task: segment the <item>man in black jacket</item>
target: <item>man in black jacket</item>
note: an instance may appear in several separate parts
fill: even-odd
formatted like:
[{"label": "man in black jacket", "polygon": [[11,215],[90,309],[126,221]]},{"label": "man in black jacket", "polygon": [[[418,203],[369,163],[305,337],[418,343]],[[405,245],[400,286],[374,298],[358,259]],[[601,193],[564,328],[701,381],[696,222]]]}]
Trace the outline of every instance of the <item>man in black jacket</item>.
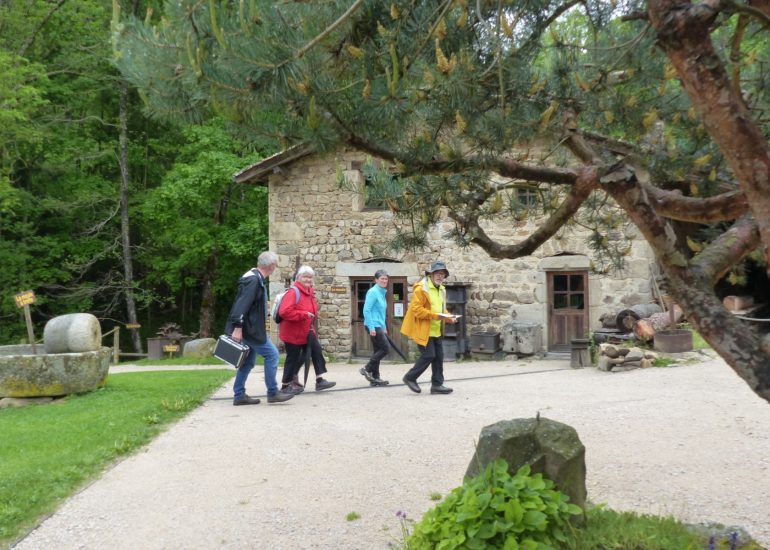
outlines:
[{"label": "man in black jacket", "polygon": [[225,334],[229,334],[233,340],[245,343],[250,349],[248,356],[237,372],[234,383],[234,405],[248,405],[261,403],[259,399],[248,396],[245,391],[246,381],[255,364],[257,353],[264,358],[264,373],[268,403],[280,403],[290,399],[295,395],[279,391],[276,378],[279,354],[277,349],[268,336],[266,331],[267,301],[268,295],[265,281],[273,272],[279,263],[276,253],[265,251],[258,257],[257,266],[249,270],[239,279],[237,294],[228,318]]}]

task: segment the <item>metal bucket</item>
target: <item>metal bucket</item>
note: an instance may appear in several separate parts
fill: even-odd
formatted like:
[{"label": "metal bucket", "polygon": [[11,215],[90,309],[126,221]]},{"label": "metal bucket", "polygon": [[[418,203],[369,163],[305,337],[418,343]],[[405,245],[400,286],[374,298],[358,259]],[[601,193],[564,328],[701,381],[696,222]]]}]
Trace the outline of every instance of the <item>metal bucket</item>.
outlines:
[{"label": "metal bucket", "polygon": [[693,344],[692,331],[681,329],[667,330],[657,332],[654,336],[654,349],[666,353],[676,353],[689,351],[693,351]]}]

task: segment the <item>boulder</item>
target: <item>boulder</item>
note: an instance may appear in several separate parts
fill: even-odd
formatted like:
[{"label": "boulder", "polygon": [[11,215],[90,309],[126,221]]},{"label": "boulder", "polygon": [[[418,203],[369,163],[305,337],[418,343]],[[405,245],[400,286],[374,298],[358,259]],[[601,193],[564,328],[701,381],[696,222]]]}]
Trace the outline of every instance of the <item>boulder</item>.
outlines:
[{"label": "boulder", "polygon": [[509,464],[509,473],[514,474],[522,465],[529,464],[533,473],[541,473],[555,483],[557,489],[569,496],[570,502],[584,508],[587,494],[586,484],[585,448],[580,440],[575,429],[565,424],[544,418],[530,418],[501,421],[483,428],[480,436],[475,455],[471,461],[465,475],[471,477],[477,476],[487,465],[502,457]]},{"label": "boulder", "polygon": [[185,357],[212,357],[215,345],[216,345],[216,340],[212,338],[201,338],[186,342],[184,345],[182,355]]},{"label": "boulder", "polygon": [[44,328],[44,339],[45,352],[49,354],[64,353],[73,353],[93,351],[100,349],[102,336],[99,322],[97,318],[91,314],[85,313],[75,313],[54,317],[47,322]]},{"label": "boulder", "polygon": [[0,397],[15,397],[20,398],[54,396],[58,396],[89,391],[104,385],[108,374],[112,349],[105,347],[95,351],[76,353],[42,354],[32,354],[30,345],[0,346]]}]

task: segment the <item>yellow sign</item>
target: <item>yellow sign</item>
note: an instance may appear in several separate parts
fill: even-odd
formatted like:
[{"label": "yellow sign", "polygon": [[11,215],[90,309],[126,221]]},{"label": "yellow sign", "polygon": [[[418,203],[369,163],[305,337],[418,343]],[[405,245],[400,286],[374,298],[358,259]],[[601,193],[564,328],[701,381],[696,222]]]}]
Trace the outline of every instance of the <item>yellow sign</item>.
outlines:
[{"label": "yellow sign", "polygon": [[125,328],[130,329],[139,329],[141,326],[141,324],[135,323],[126,323],[125,326]]},{"label": "yellow sign", "polygon": [[175,344],[172,344],[168,345],[164,345],[163,347],[163,351],[169,353],[174,353],[179,351],[180,347],[179,345]]},{"label": "yellow sign", "polygon": [[35,303],[36,299],[34,291],[30,290],[29,291],[25,291],[15,295],[15,300],[17,307],[21,308],[28,305]]},{"label": "yellow sign", "polygon": [[330,288],[330,292],[333,293],[346,293],[348,292],[348,288],[344,286],[331,286]]}]

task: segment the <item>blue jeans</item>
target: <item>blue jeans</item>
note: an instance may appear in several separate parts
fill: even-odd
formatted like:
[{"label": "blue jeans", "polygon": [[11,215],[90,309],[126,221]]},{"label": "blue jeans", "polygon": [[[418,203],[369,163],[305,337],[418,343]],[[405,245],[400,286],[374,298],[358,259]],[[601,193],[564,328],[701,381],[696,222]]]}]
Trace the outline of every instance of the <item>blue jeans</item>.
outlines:
[{"label": "blue jeans", "polygon": [[243,365],[237,371],[233,388],[234,394],[234,398],[238,399],[245,395],[245,387],[246,381],[251,371],[255,367],[257,353],[264,358],[264,372],[265,384],[267,388],[267,396],[274,396],[278,391],[278,387],[276,379],[277,369],[279,357],[279,352],[268,337],[264,343],[259,344],[245,338],[242,342],[249,346],[250,351]]}]

